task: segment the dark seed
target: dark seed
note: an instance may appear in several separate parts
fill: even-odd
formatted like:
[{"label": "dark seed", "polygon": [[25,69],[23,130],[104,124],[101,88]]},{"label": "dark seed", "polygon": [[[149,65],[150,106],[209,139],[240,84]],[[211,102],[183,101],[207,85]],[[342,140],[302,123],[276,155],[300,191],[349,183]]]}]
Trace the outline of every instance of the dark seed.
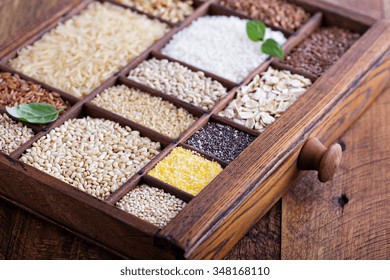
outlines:
[{"label": "dark seed", "polygon": [[255,137],[238,130],[232,127],[226,125],[210,122],[200,130],[193,135],[186,143],[204,152],[228,163],[234,160],[251,142],[255,140]]},{"label": "dark seed", "polygon": [[315,32],[299,45],[295,47],[282,63],[312,74],[319,77],[340,58],[351,46],[359,37],[359,34],[351,32],[345,29],[336,27],[324,27],[326,28],[321,28]]}]

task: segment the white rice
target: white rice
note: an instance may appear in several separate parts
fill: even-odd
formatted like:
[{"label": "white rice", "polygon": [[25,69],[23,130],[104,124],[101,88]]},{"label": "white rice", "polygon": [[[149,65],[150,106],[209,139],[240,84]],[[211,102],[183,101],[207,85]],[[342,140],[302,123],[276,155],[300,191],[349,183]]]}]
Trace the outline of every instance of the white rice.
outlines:
[{"label": "white rice", "polygon": [[[189,64],[227,79],[236,83],[240,83],[246,76],[267,59],[268,55],[261,53],[261,42],[253,42],[247,37],[246,30],[246,25],[247,21],[236,17],[218,16],[204,16],[195,21],[188,27],[174,35],[172,40],[163,48],[162,53]],[[282,32],[266,29],[265,39],[272,38],[280,44],[284,44],[286,40]]]}]

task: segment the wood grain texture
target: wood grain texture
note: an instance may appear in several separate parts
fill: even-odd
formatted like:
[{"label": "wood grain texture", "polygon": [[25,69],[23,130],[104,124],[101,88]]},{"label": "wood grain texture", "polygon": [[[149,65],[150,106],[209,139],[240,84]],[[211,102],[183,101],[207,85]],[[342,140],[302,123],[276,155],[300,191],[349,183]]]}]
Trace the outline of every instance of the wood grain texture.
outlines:
[{"label": "wood grain texture", "polygon": [[364,12],[364,14],[373,18],[379,18],[383,15],[381,14],[382,6],[382,1],[389,1],[387,0],[363,0],[365,1],[359,0],[341,0],[343,1],[337,0],[317,0],[317,1],[326,3],[327,4],[332,4],[338,6],[344,6],[350,10],[361,13]]},{"label": "wood grain texture", "polygon": [[390,0],[382,0],[382,17],[385,18],[390,18]]},{"label": "wood grain texture", "polygon": [[226,259],[233,260],[245,260],[252,259],[273,260],[277,260],[281,258],[281,221],[282,205],[281,200],[242,238],[239,242],[231,251],[227,256]]},{"label": "wood grain texture", "polygon": [[[59,240],[66,240],[69,234],[49,224],[38,219],[39,222],[25,222],[18,223],[18,219],[17,208],[9,206],[0,201],[0,221],[2,226],[0,226],[0,258],[84,258],[110,258],[99,252],[99,249],[76,238],[69,242],[65,241],[55,242]],[[281,204],[279,203],[259,222],[233,250],[228,258],[252,259],[265,258],[278,258],[285,255],[281,253],[281,235],[280,229],[281,219]],[[40,248],[29,254],[24,250],[10,245],[20,242]],[[308,209],[300,208],[301,212],[291,212],[290,214],[296,216],[305,215]],[[68,254],[69,247],[76,246],[78,242],[85,245],[79,246],[80,250],[71,250],[73,254]],[[380,118],[384,119],[390,113],[387,105],[387,113],[381,112]],[[364,188],[359,181],[355,180],[356,189]],[[22,211],[21,215],[25,215],[29,219],[37,219],[32,216]],[[313,185],[313,177],[309,175],[305,179]],[[288,211],[288,205],[283,204],[283,212]],[[295,241],[291,238],[288,243],[282,243],[288,246]],[[371,145],[371,139],[368,137],[365,145]],[[34,239],[34,243],[29,243],[23,239]],[[301,242],[302,245],[307,247],[306,251],[310,250],[308,244]],[[29,236],[29,231],[38,237]],[[359,130],[353,128],[356,134],[359,134]],[[377,115],[371,118],[378,119]],[[384,184],[389,182],[388,177]],[[307,232],[308,236],[313,232]],[[375,232],[374,228],[371,232]],[[8,248],[15,248],[11,250]]]},{"label": "wood grain texture", "polygon": [[0,208],[0,259],[114,259],[119,257],[109,253],[105,250],[95,246],[71,234],[56,226],[54,226],[2,200]]},{"label": "wood grain texture", "polygon": [[3,51],[6,52],[23,39],[29,37],[30,33],[43,28],[53,20],[65,13],[71,8],[78,4],[81,0],[2,0],[0,3],[0,55]]},{"label": "wood grain texture", "polygon": [[[249,230],[254,218],[261,215],[287,190],[287,186],[297,173],[296,160],[303,143],[310,137],[318,137],[326,145],[332,144],[336,137],[346,130],[383,89],[390,78],[390,54],[386,52],[390,49],[390,25],[383,21],[377,24],[363,35],[357,44],[351,47],[349,51],[306,92],[305,98],[299,99],[283,114],[279,120],[266,130],[234,161],[222,171],[219,180],[215,180],[208,185],[207,192],[202,192],[196,196],[190,204],[180,212],[173,223],[168,224],[159,234],[186,250],[186,258],[220,258],[230,248],[245,229]],[[240,173],[240,181],[234,178]],[[338,74],[334,75],[336,68]]]},{"label": "wood grain texture", "polygon": [[282,259],[390,259],[390,132],[390,124],[387,118],[390,106],[390,89],[373,105],[355,125],[342,139],[345,147],[344,158],[341,168],[333,182],[321,184],[315,180],[315,174],[310,173],[297,183],[295,187],[283,198],[282,224]]}]

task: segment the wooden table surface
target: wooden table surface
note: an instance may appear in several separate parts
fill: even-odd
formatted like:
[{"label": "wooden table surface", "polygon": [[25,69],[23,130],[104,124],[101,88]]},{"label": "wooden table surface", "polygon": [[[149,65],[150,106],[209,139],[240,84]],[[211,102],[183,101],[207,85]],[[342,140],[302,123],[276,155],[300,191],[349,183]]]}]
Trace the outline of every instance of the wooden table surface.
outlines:
[{"label": "wooden table surface", "polygon": [[[279,201],[267,215],[256,224],[228,255],[227,259],[390,259],[390,87],[340,140],[344,150],[342,165],[333,182],[322,184],[318,182],[315,172],[307,172],[292,186],[290,191]],[[116,259],[116,256],[71,234],[16,207],[0,200],[0,259]],[[11,38],[16,40],[24,33],[34,27],[31,23],[45,20],[48,13],[52,13],[58,3],[63,7],[76,0],[0,0],[0,50],[10,46],[4,43]],[[390,0],[321,0],[329,3],[343,6],[358,11],[363,11],[366,15],[379,18],[390,14]]]}]

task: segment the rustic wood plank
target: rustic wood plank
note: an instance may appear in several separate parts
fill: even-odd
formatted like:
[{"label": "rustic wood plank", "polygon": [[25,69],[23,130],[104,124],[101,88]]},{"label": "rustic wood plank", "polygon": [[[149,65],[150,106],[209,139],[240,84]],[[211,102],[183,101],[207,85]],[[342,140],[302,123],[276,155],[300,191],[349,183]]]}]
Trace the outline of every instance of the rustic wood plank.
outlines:
[{"label": "rustic wood plank", "polygon": [[[222,172],[219,180],[214,180],[208,187],[206,192],[202,192],[176,217],[175,222],[170,224],[159,233],[174,242],[182,248],[186,248],[186,258],[217,258],[222,256],[240,235],[251,223],[257,215],[265,214],[264,210],[268,209],[287,189],[286,183],[297,173],[295,160],[299,151],[299,145],[303,144],[307,137],[319,135],[324,144],[330,145],[336,135],[341,135],[370,103],[383,88],[383,81],[388,81],[389,75],[388,70],[389,66],[388,56],[382,57],[377,65],[378,59],[389,49],[390,43],[387,39],[390,33],[390,27],[385,22],[381,22],[371,29],[333,66],[333,70],[337,69],[339,75],[334,75],[331,70],[326,72],[311,88],[305,95],[305,99],[300,99],[276,122],[262,134],[234,161]],[[233,178],[240,173],[240,181]],[[373,71],[366,78],[367,71]],[[225,232],[227,224],[231,229]],[[274,182],[276,177],[280,181]],[[224,244],[223,248],[217,244]],[[278,166],[282,166],[278,171]],[[287,170],[289,166],[293,167]]]},{"label": "rustic wood plank", "polygon": [[390,18],[390,1],[388,0],[382,0],[382,12],[381,16],[384,18]]},{"label": "rustic wood plank", "polygon": [[82,0],[32,0],[28,1],[20,0],[6,0],[0,2],[0,55],[9,51],[20,42],[49,24],[56,18],[67,12],[71,8],[78,4]]},{"label": "rustic wood plank", "polygon": [[[281,227],[272,229],[274,225],[278,223],[281,225],[281,221],[278,221],[279,216],[277,213],[281,207],[282,203],[279,201],[245,236],[234,248],[227,257],[227,259],[272,259],[277,255],[281,256],[281,243],[277,242],[281,240]],[[381,17],[382,9],[384,14],[387,8],[387,14],[390,19],[390,0],[382,0],[383,4],[383,9],[379,0],[368,0],[364,1],[358,0],[345,0],[341,1],[337,0],[323,0],[323,2],[348,7],[354,8],[356,12],[360,12],[368,10],[368,15],[377,18]],[[299,182],[313,182],[313,180],[317,180],[315,174],[308,174]],[[377,116],[385,120],[385,116],[390,114],[389,107],[385,113]],[[360,133],[356,125],[350,129],[355,135]],[[373,140],[371,137],[366,137],[367,145],[370,145]],[[267,232],[267,235],[262,235],[260,239],[258,234],[263,232]],[[346,162],[348,159],[344,157],[343,162]],[[374,107],[376,107],[378,102],[374,102]],[[363,118],[369,118],[365,114]],[[363,153],[365,151],[359,151],[359,153]],[[337,183],[334,187],[338,188]],[[273,254],[268,253],[273,251]]]},{"label": "rustic wood plank", "polygon": [[[359,13],[364,13],[364,14],[373,18],[380,18],[381,16],[382,5],[381,1],[389,1],[387,0],[368,0],[364,1],[360,0],[342,0],[344,1],[336,0],[318,0],[327,4],[332,4],[336,6],[343,6],[348,9]],[[309,1],[313,2],[312,0]]]},{"label": "rustic wood plank", "polygon": [[7,259],[8,255],[8,253],[7,255],[9,245],[11,242],[14,225],[16,221],[15,209],[14,209],[7,204],[3,201],[1,199],[0,204],[0,260],[3,259]]},{"label": "rustic wood plank", "polygon": [[280,253],[281,255],[281,210],[282,204],[280,200],[279,202],[244,236],[228,255],[225,259],[234,260],[245,260],[252,259],[273,260],[277,260],[281,258]]},{"label": "rustic wood plank", "polygon": [[[232,252],[232,254],[236,254],[237,257],[241,258],[261,258],[262,254],[261,249],[256,249],[256,252],[250,250],[246,253],[245,254],[245,250],[250,247],[255,245],[260,247],[258,243],[262,243],[262,240],[256,240],[256,236],[255,238],[257,232],[260,227],[256,228],[256,226],[247,236],[247,238],[250,238],[252,242],[247,242],[243,241],[240,246],[244,246],[246,247],[241,247],[242,249],[240,253],[235,253],[235,251]],[[3,205],[0,205],[0,213],[4,213],[6,213],[2,215],[0,214],[0,221],[4,221],[4,217],[8,219],[5,219],[6,223],[10,220],[14,221],[13,218],[7,218],[10,216],[8,216],[10,212],[8,211],[2,212],[1,207]],[[271,211],[271,213],[270,217],[274,216],[273,220],[270,221],[270,224],[273,224],[278,221],[272,213],[278,213],[275,209]],[[57,238],[61,238],[62,234],[59,236],[53,235],[52,238],[54,240]],[[261,221],[259,225],[262,224],[262,227],[268,223],[267,222]],[[2,235],[0,234],[0,240],[4,240]],[[44,246],[51,246],[49,241],[49,243]],[[272,249],[272,245],[271,241],[269,245]],[[45,223],[45,226],[51,227],[51,225],[46,225]],[[277,231],[274,236],[278,235]],[[92,248],[95,246],[91,246],[88,248]],[[234,250],[238,250],[239,246]],[[0,251],[0,256],[1,258],[2,254]],[[264,250],[267,250],[266,245]],[[280,215],[278,214],[275,216],[277,217]],[[0,228],[0,232],[1,234],[1,232],[2,228]],[[264,230],[268,230],[265,227]],[[272,231],[273,230],[268,231],[271,233]],[[10,236],[6,234],[5,234],[5,236]],[[91,257],[94,258],[93,254]],[[280,232],[279,230],[279,236],[280,236]],[[28,238],[27,235],[26,238]],[[343,0],[346,1],[348,0]],[[387,0],[382,0],[385,1]],[[1,242],[0,245],[2,244]],[[58,254],[60,253],[59,251]]]},{"label": "rustic wood plank", "polygon": [[[104,202],[90,196],[80,191],[49,175],[4,155],[0,155],[0,176],[3,180],[0,185],[1,196],[7,198],[31,211],[49,218],[62,226],[65,226],[97,243],[103,244],[115,251],[134,258],[148,259],[174,258],[167,252],[154,247],[154,236],[159,229],[153,225],[148,223]],[[13,186],[12,188],[6,186]]]},{"label": "rustic wood plank", "polygon": [[282,259],[390,259],[390,134],[390,124],[388,120],[390,104],[390,88],[342,138],[346,148],[342,165],[334,181],[324,184],[319,183],[312,172],[300,180],[292,190],[283,198],[282,217]]},{"label": "rustic wood plank", "polygon": [[87,242],[71,234],[56,226],[50,224],[6,202],[1,201],[0,210],[0,258],[5,259],[116,259],[118,257],[101,248],[94,246]]}]

